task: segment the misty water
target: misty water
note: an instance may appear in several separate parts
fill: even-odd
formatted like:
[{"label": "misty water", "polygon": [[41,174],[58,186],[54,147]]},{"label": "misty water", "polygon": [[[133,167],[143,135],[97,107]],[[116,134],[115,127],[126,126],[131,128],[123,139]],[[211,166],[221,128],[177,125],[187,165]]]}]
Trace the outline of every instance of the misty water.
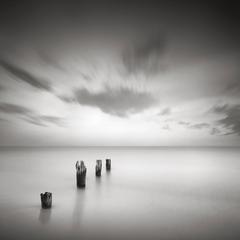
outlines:
[{"label": "misty water", "polygon": [[[235,148],[1,148],[0,153],[0,239],[185,239],[240,239],[240,148]],[[86,189],[77,189],[75,164],[76,160],[84,160],[87,170]],[[53,206],[51,210],[42,210],[40,203],[40,192],[49,191],[53,193]],[[96,159],[103,159],[102,178],[95,178],[95,167]],[[105,158],[112,158],[112,170],[108,173],[105,169]]]}]

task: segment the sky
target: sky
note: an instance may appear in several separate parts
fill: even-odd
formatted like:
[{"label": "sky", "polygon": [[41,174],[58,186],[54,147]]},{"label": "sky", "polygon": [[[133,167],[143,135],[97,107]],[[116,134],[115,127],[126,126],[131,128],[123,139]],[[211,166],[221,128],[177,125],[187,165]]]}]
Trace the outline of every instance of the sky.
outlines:
[{"label": "sky", "polygon": [[0,146],[240,146],[240,17],[236,3],[232,1],[180,1],[88,1],[62,1],[10,1],[2,2],[0,13]]}]

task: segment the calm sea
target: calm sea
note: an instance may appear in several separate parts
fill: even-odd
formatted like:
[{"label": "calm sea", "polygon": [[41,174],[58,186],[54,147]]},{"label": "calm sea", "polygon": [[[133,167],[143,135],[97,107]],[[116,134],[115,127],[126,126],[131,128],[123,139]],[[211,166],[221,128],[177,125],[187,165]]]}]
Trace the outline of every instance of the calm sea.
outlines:
[{"label": "calm sea", "polygon": [[[127,239],[165,239],[178,240],[213,239],[222,240],[240,239],[240,148],[0,148],[0,239]],[[76,160],[84,160],[87,167],[87,184],[85,190],[76,188],[75,164]],[[53,206],[51,210],[42,210],[40,203],[40,192],[49,191],[53,193]],[[104,164],[101,178],[95,178],[95,167],[96,159],[102,159]],[[110,173],[105,172],[105,158],[112,158],[112,169]]]}]

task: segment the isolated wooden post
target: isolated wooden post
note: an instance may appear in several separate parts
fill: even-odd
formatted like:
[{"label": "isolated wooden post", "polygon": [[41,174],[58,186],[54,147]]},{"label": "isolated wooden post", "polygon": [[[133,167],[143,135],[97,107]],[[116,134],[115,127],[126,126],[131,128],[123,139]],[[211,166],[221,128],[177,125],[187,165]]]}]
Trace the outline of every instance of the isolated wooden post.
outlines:
[{"label": "isolated wooden post", "polygon": [[102,164],[102,160],[96,160],[96,165],[95,170],[96,176],[100,177],[101,176]]},{"label": "isolated wooden post", "polygon": [[106,170],[109,171],[111,170],[111,159],[106,159]]},{"label": "isolated wooden post", "polygon": [[86,176],[87,168],[85,166],[83,161],[80,162],[80,165],[78,160],[76,163],[76,175],[77,183],[77,187],[82,188],[84,188],[86,184]]},{"label": "isolated wooden post", "polygon": [[42,208],[47,209],[47,208],[51,208],[52,204],[52,193],[48,192],[43,193],[45,194],[41,193],[40,196],[41,198],[41,202]]}]

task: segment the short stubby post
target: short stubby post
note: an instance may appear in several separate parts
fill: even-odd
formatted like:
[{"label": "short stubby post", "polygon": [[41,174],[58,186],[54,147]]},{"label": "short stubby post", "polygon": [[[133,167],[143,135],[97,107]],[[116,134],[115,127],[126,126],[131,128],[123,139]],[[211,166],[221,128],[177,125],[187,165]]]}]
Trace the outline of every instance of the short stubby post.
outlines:
[{"label": "short stubby post", "polygon": [[109,171],[111,170],[111,159],[106,159],[106,170]]},{"label": "short stubby post", "polygon": [[85,166],[83,161],[80,162],[80,165],[78,160],[76,163],[76,175],[77,183],[77,187],[82,188],[84,188],[86,185],[86,176],[87,168]]},{"label": "short stubby post", "polygon": [[41,199],[41,204],[43,209],[51,208],[52,206],[52,193],[48,192],[43,193],[45,194],[41,193],[40,195]]},{"label": "short stubby post", "polygon": [[97,177],[100,177],[101,176],[102,164],[102,160],[96,160],[96,164],[95,171]]}]

